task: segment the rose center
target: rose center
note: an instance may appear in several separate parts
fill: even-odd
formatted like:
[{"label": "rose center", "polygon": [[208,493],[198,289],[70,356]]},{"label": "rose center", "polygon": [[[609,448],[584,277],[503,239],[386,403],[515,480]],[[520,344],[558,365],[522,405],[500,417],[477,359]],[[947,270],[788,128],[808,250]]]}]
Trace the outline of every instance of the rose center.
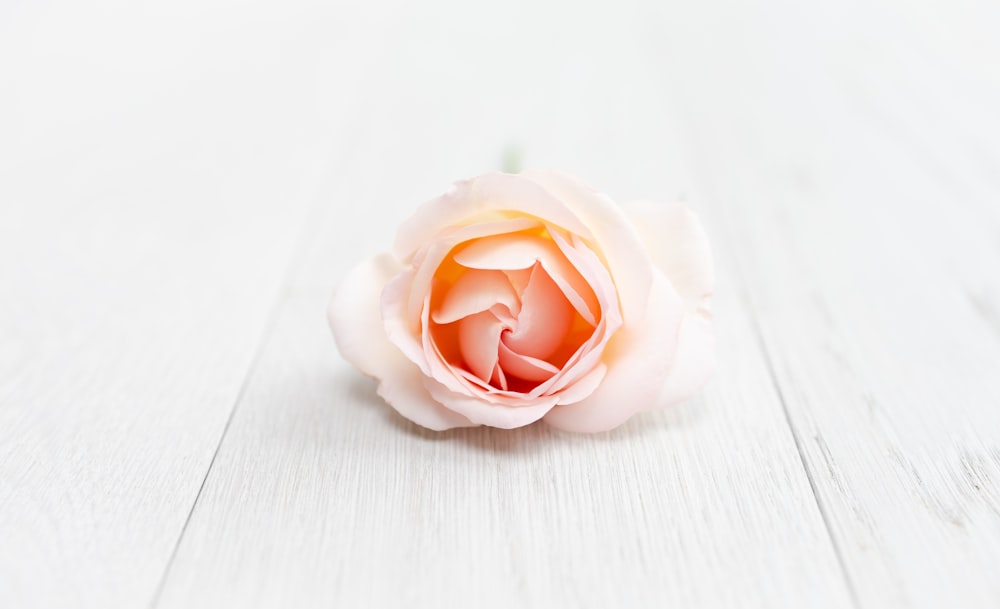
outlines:
[{"label": "rose center", "polygon": [[452,253],[435,275],[439,288],[432,293],[430,335],[435,348],[445,362],[464,380],[486,391],[526,392],[556,375],[569,359],[594,332],[594,324],[583,316],[593,317],[585,304],[594,298],[592,290],[547,236],[517,234],[483,239]]}]

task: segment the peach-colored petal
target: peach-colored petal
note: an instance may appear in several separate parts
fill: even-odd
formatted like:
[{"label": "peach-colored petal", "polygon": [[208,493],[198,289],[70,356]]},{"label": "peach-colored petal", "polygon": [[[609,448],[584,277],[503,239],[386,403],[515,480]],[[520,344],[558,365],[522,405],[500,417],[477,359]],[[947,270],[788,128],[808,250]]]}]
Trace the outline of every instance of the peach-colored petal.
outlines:
[{"label": "peach-colored petal", "polygon": [[432,378],[424,377],[424,385],[434,399],[454,411],[464,416],[472,422],[499,428],[510,429],[527,425],[543,417],[557,401],[557,397],[547,396],[534,400],[527,404],[516,406],[506,406],[492,403],[452,391]]},{"label": "peach-colored petal", "polygon": [[512,376],[528,381],[538,382],[547,380],[560,370],[546,361],[529,356],[514,352],[501,341],[499,348],[499,363],[503,373]]},{"label": "peach-colored petal", "polygon": [[[430,308],[431,293],[429,291],[425,297],[421,315],[421,340],[423,351],[429,370],[429,375],[445,385],[454,391],[475,391],[475,386],[470,384],[459,372],[460,368],[452,364],[442,352],[442,346],[434,339],[431,331]],[[458,347],[461,352],[461,340],[459,339]],[[443,345],[447,349],[456,345]],[[469,320],[468,316],[463,321]],[[477,341],[471,341],[474,345]]]},{"label": "peach-colored petal", "polygon": [[454,322],[469,315],[487,310],[498,304],[504,305],[512,315],[516,315],[520,308],[518,295],[505,274],[500,271],[492,271],[470,270],[462,275],[450,289],[438,309],[432,313],[431,318],[435,323],[444,324]]},{"label": "peach-colored petal", "polygon": [[683,401],[694,395],[705,384],[715,371],[716,365],[714,330],[710,320],[698,314],[685,314],[680,330],[677,353],[664,385],[657,400],[650,405],[650,409],[666,407]]},{"label": "peach-colored petal", "polygon": [[485,381],[489,381],[493,375],[498,359],[498,349],[501,333],[505,327],[490,311],[485,311],[464,318],[459,322],[459,339],[461,354],[467,366],[476,376]]},{"label": "peach-colored petal", "polygon": [[610,339],[623,324],[616,293],[606,269],[593,252],[583,243],[578,241],[572,246],[556,231],[550,231],[556,244],[591,286],[594,286],[595,295],[598,300],[602,315],[592,334],[564,364],[560,372],[534,389],[529,395],[560,394],[560,403],[569,403],[586,397],[592,389],[587,389],[586,384],[578,391],[567,393],[586,377],[592,382],[595,377],[589,375],[600,363],[606,345]]},{"label": "peach-colored petal", "polygon": [[517,293],[520,294],[524,292],[531,275],[531,268],[517,270],[503,269],[504,273]]},{"label": "peach-colored petal", "polygon": [[491,383],[499,387],[503,390],[508,390],[508,384],[505,373],[500,366],[499,361],[494,368],[493,375],[490,380]]},{"label": "peach-colored petal", "polygon": [[[488,309],[488,310],[507,327],[514,327],[517,323],[515,315],[506,305],[500,304],[495,304]],[[515,310],[519,312],[519,308]]]},{"label": "peach-colored petal", "polygon": [[405,357],[387,338],[379,312],[380,293],[388,280],[402,271],[403,267],[388,254],[381,254],[361,263],[342,280],[328,308],[328,317],[339,350],[346,359],[364,373],[379,379],[378,394],[403,416],[424,427],[437,430],[476,425],[460,414],[446,408],[433,400],[423,385],[424,374],[416,365]]},{"label": "peach-colored petal", "polygon": [[[595,253],[577,236],[572,237],[573,243],[568,242],[558,231],[552,231],[551,235],[556,246],[590,289],[596,302],[596,310],[601,311],[604,317],[611,316],[616,322],[621,322],[620,306],[615,284],[606,268]],[[593,321],[585,317],[588,322],[593,324]]]},{"label": "peach-colored petal", "polygon": [[[567,175],[555,172],[528,171],[520,174],[543,187],[573,211],[588,228],[599,250],[598,254],[603,257],[617,288],[622,314],[626,324],[642,319],[652,279],[652,263],[635,229],[625,216],[621,208],[606,195]],[[586,233],[576,233],[586,239]]]},{"label": "peach-colored petal", "polygon": [[507,384],[506,376],[500,368],[498,363],[489,382],[484,381],[470,372],[462,368],[455,368],[456,375],[469,382],[471,386],[482,392],[471,394],[480,396],[485,400],[491,403],[513,406],[525,405],[527,401],[523,393],[506,390]]},{"label": "peach-colored petal", "polygon": [[503,343],[514,352],[535,358],[543,359],[551,355],[563,341],[567,334],[573,321],[572,308],[558,287],[542,267],[536,263],[528,284],[522,296],[522,308],[517,318],[518,326],[511,332],[504,333]]},{"label": "peach-colored petal", "polygon": [[409,262],[418,249],[439,234],[442,227],[469,224],[473,222],[491,221],[511,216],[510,212],[521,213],[544,219],[568,230],[589,236],[589,231],[564,204],[538,185],[518,174],[490,173],[478,177],[456,183],[450,191],[419,206],[414,215],[400,225],[392,252],[402,261]]},{"label": "peach-colored petal", "polygon": [[454,247],[463,242],[476,240],[491,236],[520,231],[541,226],[535,219],[521,217],[480,223],[461,227],[452,227],[449,232],[426,244],[417,254],[413,262],[416,273],[413,279],[413,287],[406,305],[407,317],[412,320],[418,319],[423,305],[423,299],[430,289],[433,277],[440,264]]},{"label": "peach-colored petal", "polygon": [[522,233],[510,233],[481,239],[474,242],[454,256],[455,261],[468,268],[477,269],[491,269],[513,271],[528,269],[539,261],[572,305],[588,323],[596,324],[596,319],[600,310],[590,286],[551,240]]},{"label": "peach-colored petal", "polygon": [[[607,344],[614,334],[610,329],[612,322],[605,316],[599,322],[593,333],[574,353],[563,365],[561,370],[548,380],[541,383],[527,394],[527,398],[535,398],[542,395],[552,395],[563,392],[592,370],[600,362]],[[620,319],[612,326],[616,328],[620,326]]]},{"label": "peach-colored petal", "polygon": [[678,204],[661,205],[648,202],[634,202],[622,207],[637,230],[649,252],[655,266],[665,273],[683,299],[688,310],[707,309],[714,289],[714,270],[713,259],[706,234],[697,217],[685,206]]},{"label": "peach-colored petal", "polygon": [[[584,376],[592,383],[596,377],[588,376],[599,365],[606,344],[622,324],[617,295],[606,268],[585,243],[574,237],[574,243],[570,244],[551,225],[548,230],[560,250],[571,263],[575,272],[589,285],[598,286],[598,294],[590,293],[598,302],[597,309],[602,311],[602,316],[595,326],[592,334],[563,365],[561,370],[550,378],[540,383],[526,395],[519,398],[491,388],[487,397],[505,403],[513,399],[534,399],[547,395],[559,395],[562,404],[580,400],[593,390],[585,385],[580,390],[567,394],[578,382],[583,382]],[[562,402],[568,396],[569,400]]]},{"label": "peach-colored petal", "polygon": [[590,371],[573,380],[574,381],[558,394],[560,405],[573,404],[586,398],[592,394],[595,389],[599,386],[607,372],[607,367],[602,363],[597,363]]},{"label": "peach-colored petal", "polygon": [[684,305],[663,274],[654,270],[652,284],[648,299],[646,317],[638,322],[624,327],[612,338],[605,352],[604,364],[609,368],[603,380],[590,396],[574,404],[556,406],[545,417],[546,422],[558,428],[570,431],[590,433],[608,430],[621,424],[635,413],[646,408],[655,401],[665,381],[676,352],[679,329]]}]

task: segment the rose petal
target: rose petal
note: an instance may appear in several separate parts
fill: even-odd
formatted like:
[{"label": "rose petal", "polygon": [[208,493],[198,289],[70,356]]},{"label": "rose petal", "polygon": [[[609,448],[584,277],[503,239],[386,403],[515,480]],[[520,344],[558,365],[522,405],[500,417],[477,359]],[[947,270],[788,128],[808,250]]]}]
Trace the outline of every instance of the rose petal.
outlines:
[{"label": "rose petal", "polygon": [[447,408],[432,398],[424,384],[426,377],[413,363],[400,355],[387,363],[387,368],[391,367],[377,389],[377,394],[404,417],[426,428],[439,431],[453,428],[479,426],[459,413]]},{"label": "rose petal", "polygon": [[664,408],[683,401],[696,394],[714,373],[716,365],[714,329],[710,320],[698,315],[686,314],[680,328],[677,351],[674,361],[658,399],[650,405],[649,409]]},{"label": "rose petal", "polygon": [[[563,365],[559,373],[532,390],[531,395],[560,394],[560,403],[571,403],[565,397],[567,392],[600,364],[606,344],[622,324],[622,320],[617,296],[607,270],[590,248],[576,238],[575,244],[570,244],[556,231],[550,231],[558,247],[594,288],[595,294],[600,304],[602,315],[592,334]],[[573,401],[577,401],[589,394],[590,390],[573,391]]]},{"label": "rose petal", "polygon": [[451,323],[469,315],[487,310],[498,304],[504,305],[510,313],[516,316],[520,308],[519,298],[506,275],[500,271],[489,271],[471,270],[464,273],[450,289],[439,307],[431,316],[434,322],[441,324]]},{"label": "rose petal", "polygon": [[495,367],[490,382],[505,391],[508,389],[508,384],[506,378],[506,376],[498,363]]},{"label": "rose petal", "polygon": [[382,361],[385,355],[399,352],[387,339],[380,314],[380,292],[389,280],[404,271],[404,267],[389,254],[380,254],[364,261],[351,270],[339,284],[327,310],[328,319],[338,348],[343,357],[362,372],[371,376],[381,377],[383,372]]},{"label": "rose petal", "polygon": [[527,425],[543,417],[557,401],[557,397],[547,396],[534,400],[529,404],[518,406],[507,406],[491,403],[472,397],[454,392],[431,378],[425,376],[423,380],[426,388],[434,399],[462,415],[472,422],[499,428],[510,429]]},{"label": "rose petal", "polygon": [[552,377],[560,369],[545,361],[515,352],[501,342],[499,346],[499,364],[504,374],[514,376],[527,381],[540,382]]},{"label": "rose petal", "polygon": [[655,266],[665,273],[683,299],[689,312],[700,308],[707,309],[714,287],[714,268],[712,255],[704,229],[694,213],[684,206],[679,204],[661,205],[645,202],[634,202],[622,207],[642,238]]},{"label": "rose petal", "polygon": [[522,233],[510,233],[476,240],[455,254],[454,260],[463,266],[475,269],[517,270],[529,269],[540,260],[553,260],[559,257],[559,251],[550,240],[534,235]]},{"label": "rose petal", "polygon": [[531,275],[531,271],[530,267],[525,269],[517,270],[502,269],[504,273],[507,277],[517,294],[522,294],[526,288]]},{"label": "rose petal", "polygon": [[588,323],[594,326],[600,309],[593,292],[592,288],[574,267],[552,240],[522,233],[511,233],[479,239],[455,254],[454,260],[463,266],[473,269],[516,271],[531,268],[537,261],[542,265],[572,305]]},{"label": "rose petal", "polygon": [[605,352],[604,362],[608,369],[603,380],[590,396],[574,404],[556,406],[545,417],[546,422],[558,428],[569,431],[590,433],[608,430],[621,424],[635,413],[646,408],[655,401],[665,381],[676,352],[679,329],[683,312],[683,304],[662,273],[654,271],[652,284],[648,299],[646,317],[637,323],[625,326],[612,338]]},{"label": "rose petal", "polygon": [[558,394],[560,405],[573,404],[586,398],[592,394],[595,389],[599,386],[607,372],[607,367],[602,363],[598,363],[595,367],[585,374],[576,379],[563,391]]},{"label": "rose petal", "polygon": [[[560,345],[567,334],[573,321],[572,308],[558,287],[542,267],[536,263],[528,284],[521,298],[522,304],[516,329],[503,335],[503,343],[516,353],[540,359],[550,356]],[[522,376],[526,380],[541,380],[528,378]]]},{"label": "rose petal", "polygon": [[[596,252],[603,257],[616,286],[624,320],[628,324],[643,318],[652,276],[652,263],[636,230],[626,217],[621,208],[605,194],[599,192],[569,176],[561,173],[529,171],[519,174],[543,187],[572,210],[589,229],[600,251]],[[586,234],[577,232],[582,237],[586,238]]]},{"label": "rose petal", "polygon": [[429,243],[419,252],[414,261],[415,275],[413,281],[413,287],[408,298],[406,313],[408,318],[412,320],[419,318],[425,295],[429,292],[434,276],[442,262],[453,248],[461,243],[541,226],[537,221],[524,217],[490,222],[486,222],[457,228],[453,227],[449,233]]},{"label": "rose petal", "polygon": [[[557,231],[552,231],[553,242],[573,268],[577,271],[592,293],[596,303],[589,306],[602,313],[602,317],[613,316],[617,323],[621,321],[620,307],[616,287],[606,268],[595,253],[583,242],[578,237],[574,236],[574,243],[570,243]],[[588,323],[595,324],[592,320],[584,316]]]},{"label": "rose petal", "polygon": [[407,319],[405,307],[413,287],[415,271],[409,270],[392,277],[383,288],[379,305],[374,311],[381,311],[382,328],[379,334],[383,335],[426,374],[430,374],[429,363],[426,357],[420,334],[421,327],[419,318],[414,322]]},{"label": "rose petal", "polygon": [[392,251],[401,261],[408,262],[418,249],[441,232],[441,227],[468,224],[473,221],[495,220],[510,217],[506,212],[514,211],[545,219],[570,231],[589,236],[589,231],[564,204],[538,185],[518,174],[489,173],[478,177],[456,183],[448,193],[422,204],[410,218],[400,225]]},{"label": "rose petal", "polygon": [[401,272],[403,267],[390,255],[382,254],[362,262],[341,281],[328,309],[328,317],[338,348],[345,359],[363,372],[380,380],[378,394],[403,416],[424,427],[437,430],[476,425],[466,418],[434,401],[423,385],[424,375],[418,367],[404,356],[387,338],[379,312],[380,292],[388,280]]},{"label": "rose petal", "polygon": [[459,323],[459,338],[461,354],[468,368],[481,379],[488,382],[492,376],[498,360],[498,349],[501,333],[504,329],[504,325],[489,310],[463,318]]},{"label": "rose petal", "polygon": [[[477,385],[469,384],[468,380],[459,372],[464,369],[451,363],[461,356],[461,326],[456,323],[454,328],[455,332],[450,338],[450,343],[446,337],[443,342],[438,339],[445,338],[434,334],[451,334],[443,331],[447,326],[432,327],[430,320],[430,309],[431,293],[426,295],[421,317],[421,339],[424,355],[428,365],[429,375],[445,385],[454,391],[474,391]],[[451,357],[446,357],[443,350],[450,352]]]}]

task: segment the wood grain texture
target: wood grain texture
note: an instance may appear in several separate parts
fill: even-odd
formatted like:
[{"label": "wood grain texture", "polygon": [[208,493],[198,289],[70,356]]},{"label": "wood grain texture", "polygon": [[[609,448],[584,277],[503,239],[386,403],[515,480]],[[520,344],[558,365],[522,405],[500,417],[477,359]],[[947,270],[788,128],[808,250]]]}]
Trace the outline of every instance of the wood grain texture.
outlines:
[{"label": "wood grain texture", "polygon": [[187,518],[276,301],[324,172],[332,164],[329,131],[319,127],[319,114],[299,107],[312,98],[315,39],[298,40],[303,28],[290,13],[250,9],[234,12],[219,4],[86,6],[55,2],[43,11],[5,4],[0,36],[0,395],[0,607],[142,607],[152,599]]},{"label": "wood grain texture", "polygon": [[[337,356],[322,314],[338,270],[388,242],[393,227],[417,202],[444,190],[447,180],[496,167],[506,138],[519,138],[529,164],[562,163],[572,169],[593,172],[630,198],[641,192],[671,201],[689,182],[663,91],[642,77],[651,66],[631,40],[631,22],[619,11],[578,11],[577,31],[563,34],[559,56],[545,56],[558,14],[542,6],[525,22],[517,9],[491,16],[490,28],[474,30],[479,46],[454,54],[468,32],[440,42],[441,14],[403,13],[392,23],[394,43],[367,94],[379,103],[362,109],[351,122],[368,126],[357,138],[362,144],[336,184],[329,185],[330,215],[314,235],[221,448],[168,575],[156,607],[395,606],[851,606],[850,593],[807,478],[731,268],[732,252],[720,244],[718,313],[722,360],[719,376],[702,398],[669,413],[645,416],[613,433],[591,436],[561,434],[541,425],[514,431],[478,429],[431,434],[405,421],[376,397],[372,385]],[[413,91],[414,97],[393,100],[379,94],[382,88]],[[633,114],[608,91],[629,88]],[[517,49],[504,44],[505,36],[527,23]],[[518,66],[517,72],[465,70],[467,66]],[[546,65],[530,65],[533,57],[546,57]],[[414,130],[428,137],[400,138]]]},{"label": "wood grain texture", "polygon": [[[1000,45],[985,31],[996,22],[996,8],[943,5],[863,5],[840,4],[819,14],[789,5],[760,8],[725,2],[717,17],[676,4],[651,17],[650,47],[663,50],[666,80],[683,93],[688,142],[700,172],[699,193],[728,219],[726,235],[741,254],[738,273],[748,292],[789,415],[860,604],[872,607],[996,607],[1000,602],[996,565],[1000,560],[1000,349],[994,313],[1000,286],[997,162],[1000,158],[996,62],[982,59],[1000,57]],[[717,46],[695,32],[707,31],[726,44]],[[679,23],[666,37],[656,28]]]}]

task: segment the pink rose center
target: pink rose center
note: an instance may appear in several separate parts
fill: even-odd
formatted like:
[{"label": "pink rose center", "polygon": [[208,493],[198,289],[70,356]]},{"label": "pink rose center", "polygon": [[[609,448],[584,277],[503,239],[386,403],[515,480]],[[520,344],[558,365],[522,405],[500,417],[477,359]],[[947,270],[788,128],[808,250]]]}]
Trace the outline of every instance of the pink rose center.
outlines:
[{"label": "pink rose center", "polygon": [[461,244],[450,252],[435,272],[431,298],[430,335],[433,345],[444,361],[456,374],[482,389],[526,393],[555,375],[594,333],[601,314],[594,291],[556,244],[546,228],[481,238]]}]

